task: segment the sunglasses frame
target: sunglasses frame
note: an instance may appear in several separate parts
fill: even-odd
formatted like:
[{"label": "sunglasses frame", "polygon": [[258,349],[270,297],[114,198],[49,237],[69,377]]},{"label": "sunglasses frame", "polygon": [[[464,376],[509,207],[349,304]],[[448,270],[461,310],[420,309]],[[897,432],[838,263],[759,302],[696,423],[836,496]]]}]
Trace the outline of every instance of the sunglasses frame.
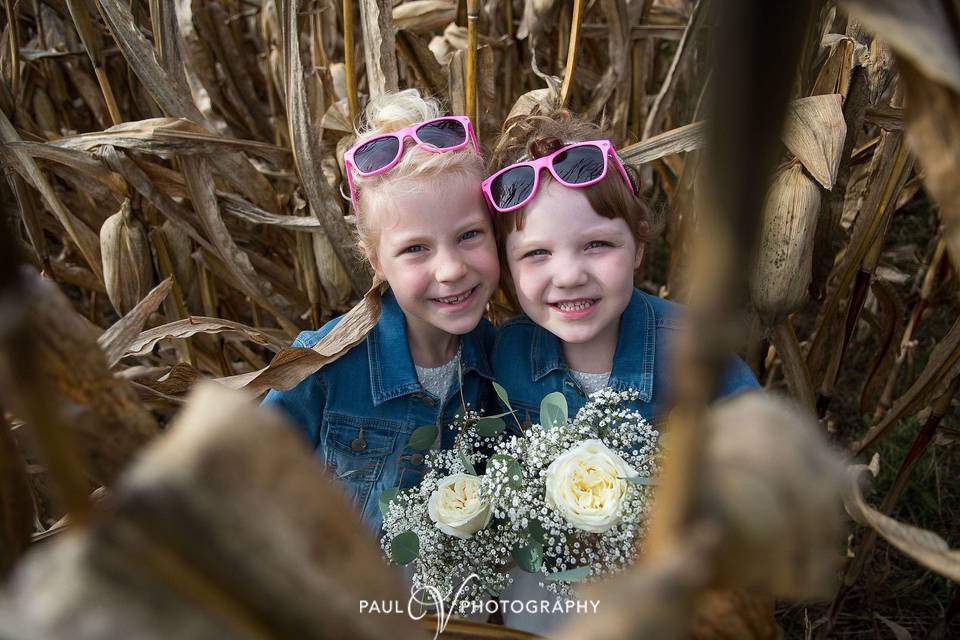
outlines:
[{"label": "sunglasses frame", "polygon": [[[534,197],[538,190],[541,170],[547,169],[556,181],[569,188],[579,188],[591,186],[603,180],[607,176],[611,157],[618,171],[634,195],[636,190],[610,140],[592,140],[569,144],[546,156],[532,160],[519,162],[509,165],[498,171],[482,182],[482,190],[487,201],[493,210],[500,213],[509,213],[517,210],[527,205]],[[603,169],[597,178],[581,183],[570,183],[563,180],[557,173],[553,163],[554,158],[570,149],[587,146],[598,148],[602,155],[603,161]],[[534,181],[529,195],[516,205],[506,208],[502,208],[497,205],[492,193],[491,186],[496,179],[507,172],[523,166],[530,166],[534,171]]]},{"label": "sunglasses frame", "polygon": [[[426,151],[433,153],[440,153],[456,151],[464,148],[471,143],[478,155],[482,155],[471,120],[466,116],[451,115],[435,118],[415,123],[406,128],[375,136],[355,145],[345,152],[343,157],[345,171],[350,192],[350,198],[355,211],[359,212],[353,176],[353,170],[361,177],[372,177],[386,172],[393,168],[399,161],[405,152],[405,142],[408,137]],[[387,164],[383,167],[370,172],[365,172],[359,169],[355,162],[355,153],[362,147],[374,141],[392,138],[399,141],[397,155]],[[451,147],[437,147],[418,138],[417,131],[427,125],[436,122],[451,120],[458,122],[464,126],[466,134],[463,142]]]}]

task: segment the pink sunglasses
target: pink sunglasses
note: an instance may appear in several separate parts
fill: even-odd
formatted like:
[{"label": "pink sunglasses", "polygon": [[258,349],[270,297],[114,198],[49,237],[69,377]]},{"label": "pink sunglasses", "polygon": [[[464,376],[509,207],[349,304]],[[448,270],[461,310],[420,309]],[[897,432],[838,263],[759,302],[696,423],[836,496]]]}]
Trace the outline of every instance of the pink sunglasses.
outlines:
[{"label": "pink sunglasses", "polygon": [[398,163],[404,152],[404,141],[409,137],[426,151],[437,153],[460,150],[471,143],[479,156],[480,150],[470,119],[465,116],[445,116],[413,124],[406,128],[374,137],[351,148],[344,155],[344,162],[351,199],[355,210],[359,211],[353,179],[352,170],[362,177],[372,177],[388,171]]},{"label": "pink sunglasses", "polygon": [[596,140],[576,143],[565,146],[547,156],[510,165],[492,175],[482,183],[482,190],[489,203],[497,212],[508,213],[521,208],[529,203],[537,192],[541,172],[545,167],[559,183],[567,187],[576,188],[585,187],[598,183],[607,175],[610,158],[632,193],[636,193],[634,186],[609,140]]}]

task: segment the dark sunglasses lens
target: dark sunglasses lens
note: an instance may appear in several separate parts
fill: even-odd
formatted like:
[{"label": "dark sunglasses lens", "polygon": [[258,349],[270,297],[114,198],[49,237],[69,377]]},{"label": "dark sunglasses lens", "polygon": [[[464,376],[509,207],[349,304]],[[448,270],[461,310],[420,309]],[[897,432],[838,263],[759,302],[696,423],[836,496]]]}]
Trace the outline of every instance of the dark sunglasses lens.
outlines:
[{"label": "dark sunglasses lens", "polygon": [[535,171],[530,166],[521,166],[507,171],[501,174],[492,182],[490,187],[494,202],[500,209],[508,209],[521,203],[531,194],[535,179]]},{"label": "dark sunglasses lens", "polygon": [[354,154],[354,159],[357,169],[362,173],[368,173],[373,172],[386,166],[396,158],[399,150],[399,140],[394,137],[387,137],[372,140],[358,148]]},{"label": "dark sunglasses lens", "polygon": [[590,145],[572,148],[556,156],[553,161],[553,167],[559,177],[564,181],[571,184],[579,184],[588,182],[596,179],[603,173],[604,159],[602,151],[597,147]]},{"label": "dark sunglasses lens", "polygon": [[461,122],[454,120],[441,120],[426,124],[417,129],[417,135],[421,141],[441,149],[449,148],[462,144],[466,139],[467,134],[464,126]]}]

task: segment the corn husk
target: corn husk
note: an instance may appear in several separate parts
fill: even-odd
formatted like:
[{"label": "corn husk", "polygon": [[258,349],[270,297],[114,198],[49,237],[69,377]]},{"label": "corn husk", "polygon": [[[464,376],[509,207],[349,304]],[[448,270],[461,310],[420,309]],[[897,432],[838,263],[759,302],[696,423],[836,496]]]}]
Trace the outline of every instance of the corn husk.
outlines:
[{"label": "corn husk", "polygon": [[153,271],[148,240],[142,225],[132,215],[130,199],[123,201],[120,210],[109,217],[103,224],[100,231],[100,243],[105,284],[108,297],[115,310],[122,315],[130,311],[153,286]]},{"label": "corn husk", "polygon": [[791,103],[782,135],[783,142],[794,156],[800,161],[811,175],[826,189],[832,189],[839,165],[846,136],[846,127],[839,94],[813,96],[797,100]]},{"label": "corn husk", "polygon": [[795,163],[778,172],[771,184],[764,207],[758,251],[750,284],[750,294],[754,305],[767,326],[774,326],[800,307],[805,300],[812,275],[812,260],[815,229],[821,201],[821,189],[807,176],[799,163]]},{"label": "corn husk", "polygon": [[446,64],[452,55],[454,49],[447,39],[444,36],[438,35],[432,38],[428,46],[430,50],[434,55],[440,64]]},{"label": "corn husk", "polygon": [[532,34],[537,35],[545,32],[550,28],[555,11],[560,7],[560,3],[555,0],[525,0],[522,17],[517,32],[517,39],[524,39]]},{"label": "corn husk", "polygon": [[525,93],[518,98],[511,109],[506,120],[516,117],[530,114],[535,108],[539,107],[542,109],[556,104],[558,99],[558,93],[552,88],[544,88],[530,91]]},{"label": "corn husk", "polygon": [[413,0],[393,8],[392,16],[395,29],[410,31],[414,33],[430,33],[449,24],[455,20],[457,12],[457,3],[446,0]]}]

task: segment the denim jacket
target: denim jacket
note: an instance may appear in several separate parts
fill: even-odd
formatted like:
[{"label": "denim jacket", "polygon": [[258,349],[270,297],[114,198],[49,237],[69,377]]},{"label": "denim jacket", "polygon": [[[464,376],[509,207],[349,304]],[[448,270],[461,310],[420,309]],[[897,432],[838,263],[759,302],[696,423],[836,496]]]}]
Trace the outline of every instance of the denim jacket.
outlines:
[{"label": "denim jacket", "polygon": [[[328,470],[341,482],[369,529],[379,535],[382,522],[378,498],[383,490],[395,486],[414,487],[424,475],[423,452],[405,447],[411,433],[419,426],[434,425],[441,427],[441,448],[451,448],[456,433],[449,427],[461,405],[460,386],[456,378],[445,398],[438,398],[423,389],[418,380],[408,346],[405,316],[389,290],[384,296],[380,320],[364,341],[289,391],[270,390],[262,404],[278,407],[297,425]],[[463,400],[474,409],[484,408],[490,400],[492,374],[488,356],[493,344],[495,330],[489,322],[482,320],[478,327],[462,337]],[[311,347],[332,329],[341,318],[335,318],[317,331],[303,331],[293,343],[293,347]]]},{"label": "denim jacket", "polygon": [[[670,364],[667,359],[669,346],[680,325],[681,306],[634,289],[630,302],[621,317],[618,339],[608,385],[617,390],[633,388],[639,391],[639,399],[631,408],[640,412],[649,423],[658,425],[669,397]],[[568,370],[558,338],[522,314],[505,323],[499,330],[492,357],[495,380],[505,388],[521,423],[538,423],[540,402],[547,393],[558,391],[564,393],[571,418],[585,403],[588,397]],[[739,358],[734,358],[722,377],[716,399],[759,386],[750,368]]]}]

